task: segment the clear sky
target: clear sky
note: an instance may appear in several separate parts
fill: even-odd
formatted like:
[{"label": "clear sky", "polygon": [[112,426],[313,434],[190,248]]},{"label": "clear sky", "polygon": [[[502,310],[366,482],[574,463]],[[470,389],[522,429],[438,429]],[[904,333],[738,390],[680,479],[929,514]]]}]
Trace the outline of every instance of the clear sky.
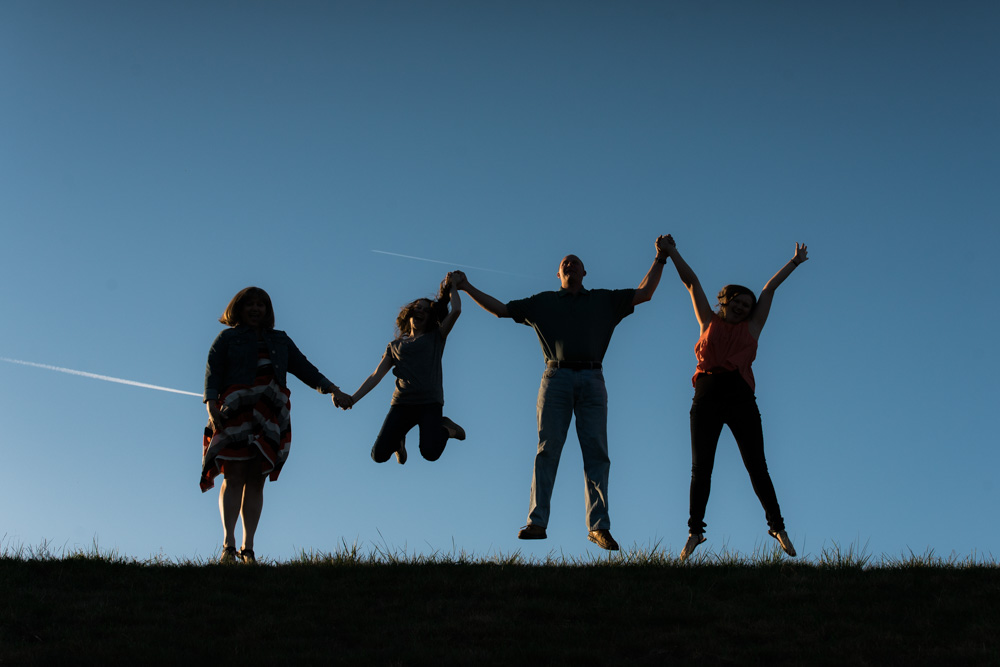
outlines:
[{"label": "clear sky", "polygon": [[[0,313],[0,357],[62,367],[201,394],[206,354],[228,300],[245,285],[261,285],[273,298],[278,324],[326,375],[352,393],[377,365],[402,304],[433,293],[447,270],[464,264],[473,284],[505,302],[557,287],[558,261],[569,252],[584,259],[587,287],[635,288],[652,262],[656,235],[670,233],[710,294],[731,281],[758,289],[806,242],[811,256],[778,290],[755,365],[768,462],[790,534],[801,556],[852,543],[874,554],[1000,555],[998,500],[996,247],[1000,244],[1000,4],[993,2],[69,2],[12,0],[0,6]],[[266,486],[257,557],[280,559],[348,544],[421,554],[464,552],[583,557],[600,551],[586,540],[581,457],[572,431],[559,468],[547,541],[517,541],[525,517],[536,438],[535,402],[544,359],[532,329],[490,316],[468,299],[444,354],[446,413],[469,432],[437,461],[375,464],[368,454],[390,403],[391,376],[348,413],[291,377],[293,439],[290,459],[278,482]],[[205,406],[195,397],[4,362],[0,364],[0,537],[4,546],[98,547],[137,557],[215,558],[223,541],[215,493],[198,489]],[[623,547],[681,549],[686,537],[690,452],[688,417],[698,329],[687,293],[669,264],[655,297],[618,326],[608,356],[611,530]],[[774,544],[729,431],[721,437],[703,549],[749,551]]]}]

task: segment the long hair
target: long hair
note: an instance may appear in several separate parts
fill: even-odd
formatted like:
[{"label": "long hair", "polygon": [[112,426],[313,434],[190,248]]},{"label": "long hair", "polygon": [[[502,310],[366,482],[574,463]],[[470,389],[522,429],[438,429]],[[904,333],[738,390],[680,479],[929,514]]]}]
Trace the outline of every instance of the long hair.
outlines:
[{"label": "long hair", "polygon": [[718,311],[720,316],[725,318],[725,314],[726,308],[731,301],[741,295],[745,294],[750,296],[753,301],[748,317],[752,315],[757,303],[757,299],[753,291],[746,287],[739,285],[731,284],[723,287],[718,294]]},{"label": "long hair", "polygon": [[245,288],[236,294],[229,303],[219,321],[221,323],[231,327],[235,327],[243,323],[240,320],[244,303],[252,299],[258,299],[265,303],[267,311],[264,320],[264,328],[273,330],[275,322],[274,312],[271,300],[266,291],[258,287],[252,286]]},{"label": "long hair", "polygon": [[415,306],[421,301],[430,301],[429,320],[425,332],[436,330],[447,314],[451,287],[450,281],[447,276],[441,283],[436,299],[424,298],[416,299],[401,308],[395,322],[396,338],[412,335],[409,319]]}]

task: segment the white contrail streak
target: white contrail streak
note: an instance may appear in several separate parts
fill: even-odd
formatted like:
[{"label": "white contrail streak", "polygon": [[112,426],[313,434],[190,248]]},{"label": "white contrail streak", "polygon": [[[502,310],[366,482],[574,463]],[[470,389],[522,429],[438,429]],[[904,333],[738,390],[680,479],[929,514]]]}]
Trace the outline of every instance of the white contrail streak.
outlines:
[{"label": "white contrail streak", "polygon": [[387,255],[404,258],[440,264],[463,268],[467,268],[490,272],[498,273],[522,277],[531,277],[522,274],[505,271],[455,263],[407,255],[377,250],[372,249],[372,252]]},{"label": "white contrail streak", "polygon": [[50,370],[83,377],[150,389],[186,395],[201,397],[202,394],[174,389],[150,384],[102,375],[66,368],[8,358],[4,357],[0,357],[0,361],[26,366]]}]

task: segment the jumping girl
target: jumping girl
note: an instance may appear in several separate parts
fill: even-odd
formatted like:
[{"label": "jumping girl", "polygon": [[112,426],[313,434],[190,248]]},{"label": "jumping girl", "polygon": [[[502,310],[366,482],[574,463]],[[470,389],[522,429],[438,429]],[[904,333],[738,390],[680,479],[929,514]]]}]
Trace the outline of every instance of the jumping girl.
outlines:
[{"label": "jumping girl", "polygon": [[465,440],[465,430],[442,414],[444,400],[441,362],[447,337],[461,313],[461,299],[449,273],[442,283],[436,300],[418,299],[401,308],[396,320],[397,337],[389,343],[376,369],[350,398],[355,404],[376,386],[392,367],[396,380],[390,408],[371,452],[372,459],[379,463],[386,462],[394,453],[399,464],[406,463],[405,434],[415,426],[420,426],[419,450],[425,459],[435,461],[441,456],[448,438]]}]

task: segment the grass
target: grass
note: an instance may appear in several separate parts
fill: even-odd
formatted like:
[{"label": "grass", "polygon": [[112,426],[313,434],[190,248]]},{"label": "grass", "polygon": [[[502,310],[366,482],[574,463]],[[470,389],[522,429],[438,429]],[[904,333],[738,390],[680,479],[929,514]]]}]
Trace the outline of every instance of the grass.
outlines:
[{"label": "grass", "polygon": [[366,551],[347,543],[334,553],[305,551],[291,561],[224,566],[203,560],[172,560],[161,555],[141,560],[97,549],[55,553],[45,544],[32,548],[5,548],[0,555],[0,665],[89,664],[142,660],[146,664],[224,664],[507,665],[674,665],[1000,664],[1000,569],[995,562],[976,556],[940,558],[931,553],[875,558],[863,548],[832,546],[813,558],[790,560],[775,550],[700,552],[683,564],[665,550],[632,548],[607,556],[524,558],[520,553],[477,556],[460,551],[422,555],[382,546]]}]

